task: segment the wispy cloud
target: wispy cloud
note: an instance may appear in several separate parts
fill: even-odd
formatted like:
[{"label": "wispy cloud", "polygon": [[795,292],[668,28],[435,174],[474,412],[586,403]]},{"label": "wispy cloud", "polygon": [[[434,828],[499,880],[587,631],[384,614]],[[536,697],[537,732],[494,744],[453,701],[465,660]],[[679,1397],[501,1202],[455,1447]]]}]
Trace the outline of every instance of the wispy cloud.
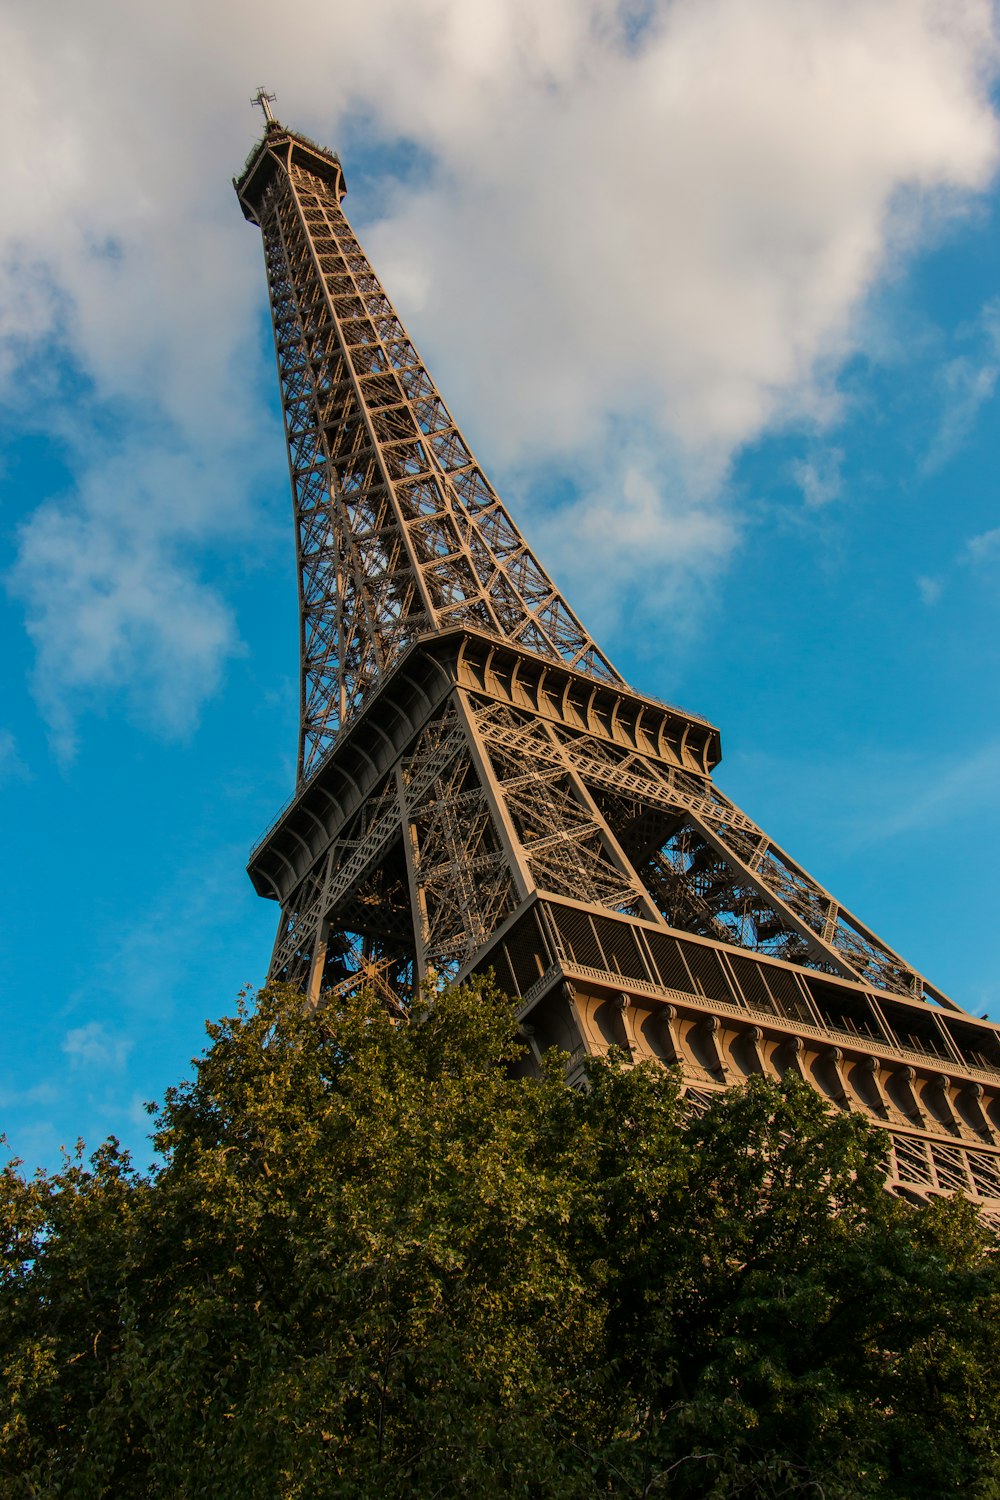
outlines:
[{"label": "wispy cloud", "polygon": [[1000,563],[1000,526],[972,536],[944,564],[941,572],[933,576],[919,576],[915,581],[923,604],[935,605],[954,578],[964,572],[967,577],[987,579],[996,564]]},{"label": "wispy cloud", "polygon": [[132,1044],[128,1039],[120,1035],[112,1035],[102,1022],[92,1021],[81,1027],[68,1030],[62,1044],[62,1050],[74,1066],[86,1069],[105,1071],[116,1071],[124,1067]]},{"label": "wispy cloud", "polygon": [[657,625],[650,647],[662,654],[663,623],[669,617],[675,641],[697,627],[711,581],[724,569],[741,536],[737,520],[711,487],[698,489],[683,468],[666,464],[654,441],[625,424],[606,429],[611,451],[603,462],[598,458],[568,489],[569,495],[555,502],[545,486],[538,486],[546,501],[526,502],[526,530],[571,597],[587,600],[587,624],[603,635],[624,619],[641,626]]},{"label": "wispy cloud", "polygon": [[1000,526],[971,537],[967,542],[963,551],[963,559],[974,565],[982,565],[1000,561]]},{"label": "wispy cloud", "polygon": [[811,509],[820,509],[839,497],[842,489],[841,467],[844,456],[842,449],[833,447],[817,450],[809,458],[792,461],[791,477],[802,493],[806,506]]},{"label": "wispy cloud", "polygon": [[21,757],[13,733],[6,729],[0,729],[0,785],[13,780],[23,781],[30,778],[30,770]]},{"label": "wispy cloud", "polygon": [[7,1110],[29,1106],[49,1106],[58,1100],[58,1089],[52,1080],[44,1080],[22,1088],[0,1085],[0,1108]]},{"label": "wispy cloud", "polygon": [[968,754],[932,764],[908,763],[902,758],[880,808],[866,815],[864,832],[858,839],[859,846],[882,843],[921,827],[954,825],[962,816],[1000,804],[1000,741],[993,741]]},{"label": "wispy cloud", "polygon": [[929,607],[938,603],[943,593],[944,583],[940,577],[917,576],[916,583],[917,589],[922,602]]},{"label": "wispy cloud", "polygon": [[753,773],[760,795],[784,807],[786,817],[796,817],[807,841],[811,835],[834,860],[859,865],[859,857],[910,835],[919,834],[929,850],[940,829],[949,828],[955,835],[964,819],[982,823],[1000,808],[1000,739],[993,738],[964,753],[942,754],[932,749],[854,749],[851,755],[835,754],[807,759],[752,755]]},{"label": "wispy cloud", "polygon": [[946,362],[939,372],[938,382],[941,407],[940,421],[924,461],[924,473],[931,474],[941,469],[953,458],[970,436],[984,406],[993,399],[1000,376],[1000,298],[994,298],[984,306],[975,325],[962,331],[966,339],[974,344],[973,350]]}]

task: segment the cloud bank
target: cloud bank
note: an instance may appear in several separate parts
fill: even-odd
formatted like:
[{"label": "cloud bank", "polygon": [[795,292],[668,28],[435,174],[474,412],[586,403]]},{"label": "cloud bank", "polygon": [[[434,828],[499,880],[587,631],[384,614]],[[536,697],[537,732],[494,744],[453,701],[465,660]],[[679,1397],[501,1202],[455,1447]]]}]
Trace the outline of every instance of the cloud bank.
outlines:
[{"label": "cloud bank", "polygon": [[[353,8],[293,0],[280,19],[260,0],[149,8],[95,0],[85,10],[66,4],[8,9],[0,34],[8,64],[8,112],[23,140],[0,164],[6,218],[0,253],[0,378],[15,419],[30,427],[43,397],[76,479],[70,494],[46,496],[24,519],[12,587],[24,602],[38,654],[40,698],[61,732],[90,695],[125,692],[160,730],[184,730],[238,643],[237,625],[206,564],[214,546],[250,546],[277,431],[262,418],[261,263],[226,187],[254,136],[247,100],[260,78],[277,91],[281,117],[329,144],[416,151],[427,169],[401,176],[364,241],[474,444],[536,494],[530,526],[585,614],[592,599],[680,591],[723,567],[740,534],[724,495],[728,468],[743,445],[789,423],[821,430],[837,416],[836,372],[866,342],[865,309],[879,285],[989,185],[998,157],[998,127],[989,97],[998,55],[992,7],[980,0],[680,0],[644,4],[596,0],[375,0]],[[815,504],[829,498],[830,476],[801,474]]]}]

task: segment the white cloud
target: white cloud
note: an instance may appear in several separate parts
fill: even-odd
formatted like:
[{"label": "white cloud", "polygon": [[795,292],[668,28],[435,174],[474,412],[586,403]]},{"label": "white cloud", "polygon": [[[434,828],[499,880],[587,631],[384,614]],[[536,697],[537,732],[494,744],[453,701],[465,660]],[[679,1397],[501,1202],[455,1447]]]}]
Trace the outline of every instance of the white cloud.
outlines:
[{"label": "white cloud", "polygon": [[12,732],[6,729],[0,729],[0,785],[11,780],[25,781],[30,779],[31,772],[19,753],[16,741]]},{"label": "white cloud", "polygon": [[570,597],[587,599],[586,623],[601,636],[622,619],[649,632],[649,650],[662,654],[664,633],[677,640],[697,629],[710,582],[724,567],[741,536],[734,516],[689,482],[691,477],[665,467],[650,438],[632,435],[588,472],[585,484],[563,505],[523,506],[528,512],[526,529],[545,560],[554,563],[560,581],[568,580]]},{"label": "white cloud", "polygon": [[811,509],[820,509],[839,497],[842,488],[841,467],[844,455],[840,448],[826,448],[813,453],[811,457],[794,461],[791,466],[791,477],[800,489],[806,506]]},{"label": "white cloud", "polygon": [[117,1070],[124,1066],[132,1044],[127,1038],[110,1034],[101,1022],[91,1021],[80,1027],[69,1030],[63,1039],[62,1050],[70,1059],[73,1065],[88,1069]]},{"label": "white cloud", "polygon": [[1000,526],[972,537],[967,541],[963,553],[964,560],[974,564],[982,564],[1000,560]]},{"label": "white cloud", "polygon": [[11,592],[25,603],[27,627],[37,649],[39,696],[63,755],[71,753],[75,709],[124,683],[133,714],[158,733],[183,734],[192,724],[201,702],[215,687],[225,658],[239,648],[236,627],[227,604],[199,578],[183,544],[191,535],[203,537],[222,526],[228,509],[218,477],[181,458],[135,446],[83,471],[81,492],[69,502],[48,501],[35,510],[22,527],[18,560],[9,581]]},{"label": "white cloud", "polygon": [[[547,533],[584,615],[595,598],[644,590],[652,609],[723,567],[739,533],[725,500],[726,471],[739,446],[790,421],[822,426],[835,415],[834,374],[865,338],[864,305],[881,279],[989,182],[997,157],[997,124],[988,95],[997,59],[992,7],[979,0],[661,0],[637,28],[632,7],[601,0],[382,0],[331,9],[326,0],[293,0],[278,26],[264,0],[144,7],[94,0],[86,7],[20,6],[0,22],[10,116],[21,142],[0,161],[5,226],[0,252],[0,304],[15,306],[5,348],[9,398],[25,423],[36,419],[21,376],[27,351],[35,369],[29,398],[72,358],[90,395],[69,427],[78,493],[62,506],[49,499],[24,527],[16,587],[27,604],[48,713],[122,687],[162,726],[189,724],[237,639],[226,605],[204,582],[205,548],[217,537],[216,490],[221,476],[233,547],[245,545],[254,519],[247,493],[277,434],[261,420],[260,261],[226,184],[251,142],[250,91],[265,77],[290,123],[333,145],[363,116],[369,143],[415,142],[433,161],[432,174],[398,190],[365,241],[475,443],[531,480],[573,461],[575,492]],[[144,474],[145,436],[161,425],[186,482],[160,485]]]},{"label": "white cloud", "polygon": [[432,186],[406,198],[372,242],[424,288],[424,309],[440,346],[473,352],[472,401],[491,414],[513,450],[585,444],[607,413],[649,414],[683,452],[722,457],[772,422],[829,412],[829,374],[858,337],[854,319],[875,278],[914,237],[918,194],[930,216],[945,205],[939,194],[983,184],[995,158],[995,128],[978,81],[986,9],[957,21],[941,5],[790,3],[781,0],[705,0],[659,8],[638,56],[572,28],[541,57],[534,76],[511,65],[508,48],[499,48],[489,88],[467,75],[460,130],[454,88],[430,102],[415,99],[419,75],[387,107],[398,129],[430,113],[427,132],[446,169]]},{"label": "white cloud", "polygon": [[916,583],[918,592],[923,603],[929,607],[934,605],[940,600],[944,585],[941,579],[928,576],[917,576]]}]

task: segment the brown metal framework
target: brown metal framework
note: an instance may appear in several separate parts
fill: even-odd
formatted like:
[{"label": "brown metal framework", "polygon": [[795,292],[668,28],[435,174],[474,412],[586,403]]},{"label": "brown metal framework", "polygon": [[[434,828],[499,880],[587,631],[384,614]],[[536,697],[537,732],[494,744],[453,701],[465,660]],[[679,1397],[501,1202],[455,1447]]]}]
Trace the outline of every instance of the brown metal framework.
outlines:
[{"label": "brown metal framework", "polygon": [[297,792],[250,857],[255,888],[282,906],[270,974],[300,984],[312,1001],[369,984],[402,1011],[417,986],[491,970],[517,999],[532,1051],[558,1043],[576,1059],[611,1048],[680,1065],[692,1106],[747,1075],[798,1072],[839,1108],[859,1110],[885,1127],[888,1180],[917,1197],[960,1188],[1000,1217],[1000,1033],[960,1009],[847,910],[718,789],[711,777],[720,757],[718,731],[704,720],[634,692],[620,678],[544,572],[472,456],[342,212],[344,181],[339,159],[267,115],[266,131],[235,185],[245,214],[263,233],[294,503],[301,623],[301,721]]},{"label": "brown metal framework", "polygon": [[339,206],[345,187],[338,159],[272,123],[240,186],[241,202],[263,232],[295,510],[301,616],[301,702],[300,775],[307,777],[375,685],[417,635],[458,623],[508,639],[609,681],[619,678],[535,559],[467,447]]}]

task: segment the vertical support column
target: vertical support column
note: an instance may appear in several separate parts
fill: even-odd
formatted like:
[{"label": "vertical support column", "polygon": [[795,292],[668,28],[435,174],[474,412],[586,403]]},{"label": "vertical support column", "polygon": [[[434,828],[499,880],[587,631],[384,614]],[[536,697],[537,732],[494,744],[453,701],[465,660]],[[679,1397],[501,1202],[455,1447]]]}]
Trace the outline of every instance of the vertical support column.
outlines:
[{"label": "vertical support column", "polygon": [[415,971],[415,990],[419,991],[428,976],[427,946],[429,930],[425,896],[418,877],[420,853],[414,824],[410,815],[401,765],[397,763],[395,775],[403,834],[403,843],[407,872],[414,937]]},{"label": "vertical support column", "polygon": [[314,945],[306,994],[307,1002],[312,1009],[316,1009],[319,1003],[329,943],[330,929],[329,921],[324,918],[319,924]]},{"label": "vertical support column", "polygon": [[473,763],[481,784],[497,835],[506,855],[519,899],[523,900],[535,890],[535,883],[509,814],[503,794],[488,755],[484,748],[476,726],[474,709],[468,700],[467,692],[460,688],[457,693],[462,711],[463,726]]}]

